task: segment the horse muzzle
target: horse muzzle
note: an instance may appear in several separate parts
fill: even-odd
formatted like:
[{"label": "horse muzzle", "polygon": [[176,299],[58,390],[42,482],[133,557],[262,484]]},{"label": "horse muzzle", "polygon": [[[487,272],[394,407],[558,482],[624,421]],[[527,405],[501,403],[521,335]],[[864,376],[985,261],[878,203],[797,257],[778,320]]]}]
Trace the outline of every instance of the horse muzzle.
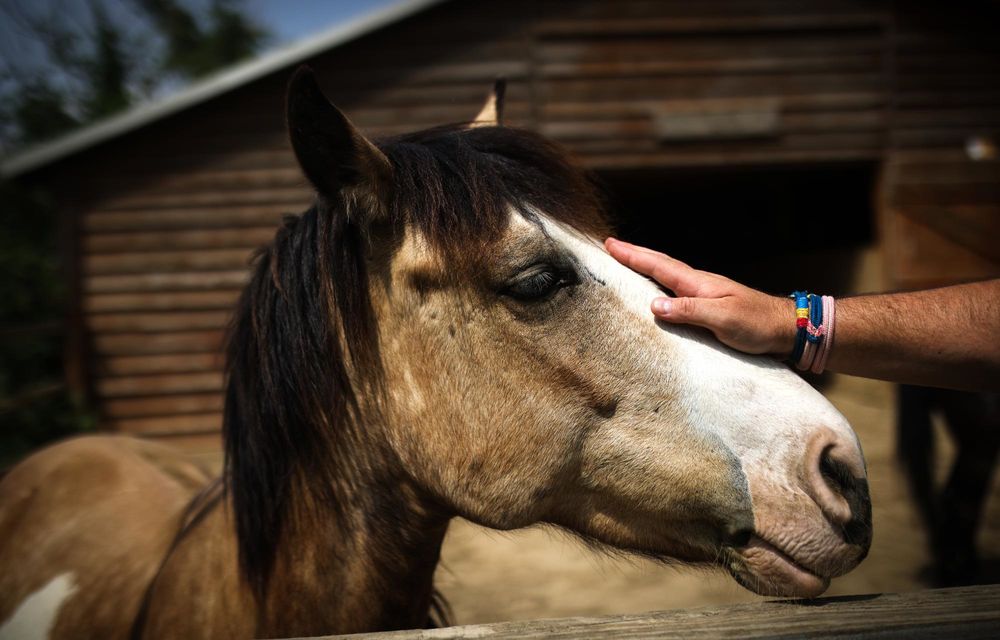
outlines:
[{"label": "horse muzzle", "polygon": [[754,504],[754,532],[743,543],[727,546],[722,562],[740,584],[762,595],[797,597],[814,597],[824,593],[831,579],[849,572],[867,556],[872,537],[871,505],[864,462],[858,443],[830,429],[820,427],[809,436],[804,455],[786,477],[791,483],[781,483],[763,474],[748,477]]}]

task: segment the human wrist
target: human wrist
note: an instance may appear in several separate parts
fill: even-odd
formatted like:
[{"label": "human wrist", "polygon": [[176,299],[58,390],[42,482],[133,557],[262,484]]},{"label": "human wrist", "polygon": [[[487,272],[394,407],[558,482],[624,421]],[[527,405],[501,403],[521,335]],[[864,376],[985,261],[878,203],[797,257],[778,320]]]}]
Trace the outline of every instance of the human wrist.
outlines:
[{"label": "human wrist", "polygon": [[795,302],[792,298],[773,296],[768,296],[771,300],[771,311],[768,315],[771,335],[769,353],[782,360],[789,358],[794,348],[797,329],[795,322]]}]

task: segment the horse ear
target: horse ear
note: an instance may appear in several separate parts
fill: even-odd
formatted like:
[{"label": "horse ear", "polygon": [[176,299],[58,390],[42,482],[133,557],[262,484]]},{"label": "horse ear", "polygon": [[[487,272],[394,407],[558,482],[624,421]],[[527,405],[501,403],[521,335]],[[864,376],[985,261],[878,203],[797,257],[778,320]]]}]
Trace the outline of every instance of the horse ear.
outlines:
[{"label": "horse ear", "polygon": [[343,113],[326,99],[312,69],[302,65],[294,74],[289,83],[286,96],[286,114],[290,142],[302,171],[321,195],[332,196],[343,190],[363,190],[379,198],[392,172],[390,162],[380,150],[359,132]]},{"label": "horse ear", "polygon": [[495,83],[493,89],[482,108],[471,124],[472,127],[487,126],[502,126],[503,111],[506,86],[506,80],[503,78],[498,78]]}]

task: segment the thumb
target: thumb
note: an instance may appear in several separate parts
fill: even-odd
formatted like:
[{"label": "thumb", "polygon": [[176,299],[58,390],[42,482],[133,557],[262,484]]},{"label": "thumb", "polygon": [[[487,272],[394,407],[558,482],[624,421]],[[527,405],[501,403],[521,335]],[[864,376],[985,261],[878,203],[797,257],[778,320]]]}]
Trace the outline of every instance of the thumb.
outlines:
[{"label": "thumb", "polygon": [[718,328],[722,322],[721,314],[715,299],[710,299],[686,297],[670,298],[663,297],[654,299],[650,306],[656,317],[672,323],[692,324],[714,330]]}]

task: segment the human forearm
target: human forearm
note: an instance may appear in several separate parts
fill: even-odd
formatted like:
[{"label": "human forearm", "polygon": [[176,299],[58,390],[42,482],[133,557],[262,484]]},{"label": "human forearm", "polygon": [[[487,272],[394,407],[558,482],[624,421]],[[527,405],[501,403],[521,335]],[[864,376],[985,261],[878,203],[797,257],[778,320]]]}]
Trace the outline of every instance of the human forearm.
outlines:
[{"label": "human forearm", "polygon": [[[835,339],[826,364],[828,370],[847,374],[913,384],[970,390],[1000,389],[1000,279],[923,291],[846,297],[836,299]],[[758,350],[786,360],[790,356],[795,338],[794,301],[771,297],[782,302],[779,307],[754,301],[755,315],[768,318],[765,323],[773,337],[764,349]]]},{"label": "human forearm", "polygon": [[827,364],[828,369],[844,373],[905,383],[964,389],[1000,388],[1000,279],[923,291],[838,298],[835,342]]}]

